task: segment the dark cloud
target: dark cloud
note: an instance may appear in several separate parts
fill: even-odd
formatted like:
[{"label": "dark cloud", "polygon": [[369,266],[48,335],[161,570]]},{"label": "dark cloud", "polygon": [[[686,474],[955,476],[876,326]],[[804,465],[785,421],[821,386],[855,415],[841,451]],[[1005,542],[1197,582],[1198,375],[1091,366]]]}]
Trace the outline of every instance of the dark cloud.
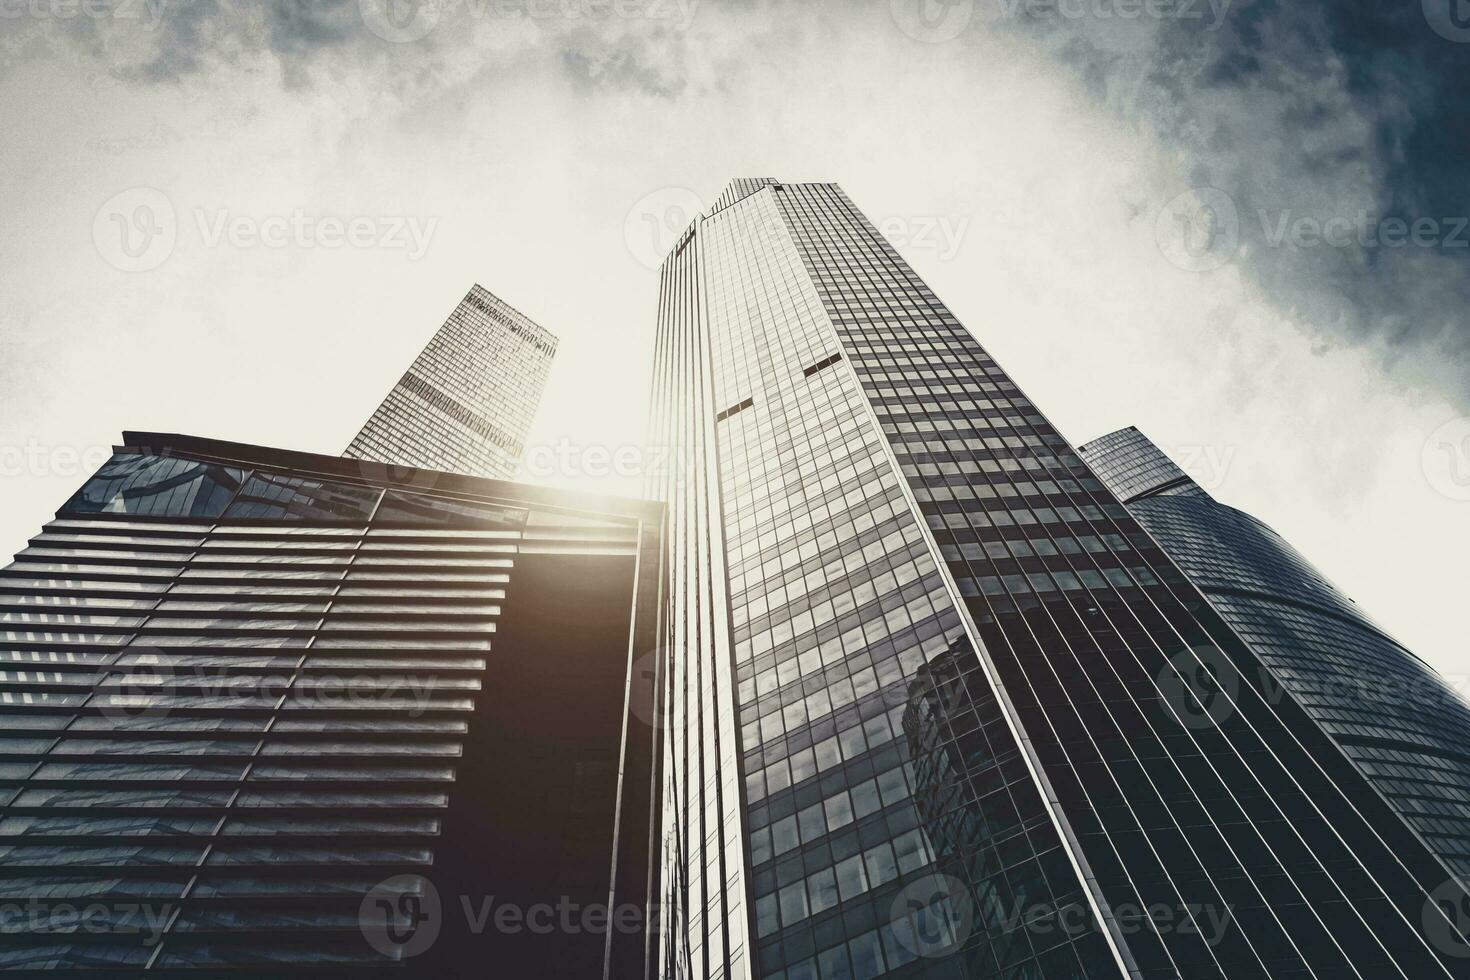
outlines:
[{"label": "dark cloud", "polygon": [[313,61],[324,50],[339,48],[364,36],[364,22],[356,0],[112,0],[83,6],[106,13],[96,15],[36,18],[28,26],[38,42],[66,42],[76,47],[95,64],[121,80],[140,83],[177,83],[219,64],[237,64],[246,59],[267,55],[278,62],[284,83],[291,88],[306,84]]},{"label": "dark cloud", "polygon": [[[693,56],[688,47],[686,33],[700,0],[647,0],[648,17],[617,13],[640,7],[597,5],[581,0],[346,0],[111,0],[115,16],[38,19],[27,25],[35,42],[27,53],[44,55],[46,45],[61,41],[77,49],[88,61],[119,79],[140,84],[179,83],[218,67],[273,62],[287,88],[303,88],[345,72],[382,70],[412,74],[447,50],[461,49],[494,32],[514,32],[527,46],[542,48],[575,86],[585,91],[625,91],[672,99],[687,90]],[[340,53],[353,61],[331,60]]]},{"label": "dark cloud", "polygon": [[678,67],[686,61],[681,57],[670,57],[669,47],[681,46],[679,39],[665,34],[652,38],[625,35],[610,41],[583,30],[569,39],[561,55],[564,69],[573,82],[582,90],[609,90],[630,91],[671,100],[684,92],[689,84],[688,75]]},{"label": "dark cloud", "polygon": [[[1203,0],[1189,6],[1201,18],[1142,18],[1126,25],[1098,17],[1094,11],[1123,8],[1119,0],[1089,0],[1087,15],[1071,17],[1040,7],[1009,25],[1047,48],[1093,90],[1100,101],[1178,155],[1184,178],[1195,188],[1219,188],[1233,202],[1240,232],[1216,222],[1211,247],[1235,254],[1234,261],[1273,303],[1324,342],[1371,348],[1401,382],[1433,384],[1459,405],[1470,406],[1470,149],[1470,24],[1457,42],[1455,21],[1432,22],[1458,0],[1235,0],[1218,18]],[[1333,221],[1331,242],[1314,233]],[[1143,209],[1157,215],[1161,201]]]}]

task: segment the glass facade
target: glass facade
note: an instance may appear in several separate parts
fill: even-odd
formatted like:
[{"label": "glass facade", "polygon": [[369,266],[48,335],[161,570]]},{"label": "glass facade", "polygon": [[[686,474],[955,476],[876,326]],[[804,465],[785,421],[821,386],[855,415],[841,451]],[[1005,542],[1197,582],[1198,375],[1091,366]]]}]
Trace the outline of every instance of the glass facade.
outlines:
[{"label": "glass facade", "polygon": [[502,479],[513,477],[557,347],[557,338],[481,286],[475,284],[346,449],[345,456],[367,461]]},{"label": "glass facade", "polygon": [[682,236],[662,270],[652,438],[682,463],[658,488],[668,507],[662,687],[669,733],[663,758],[664,976],[797,979],[883,976],[946,978],[1460,976],[1464,919],[1439,891],[1444,876],[1352,767],[1323,763],[1322,734],[1251,671],[1249,650],[1049,422],[835,185],[738,179]]},{"label": "glass facade", "polygon": [[[660,509],[655,506],[444,476],[429,493],[406,482],[366,480],[351,461],[177,437],[133,434],[0,576],[0,970],[90,970],[92,976],[361,974],[385,966],[402,976],[482,976],[488,961],[516,976],[562,976],[560,963],[578,975],[620,974],[644,955],[641,935],[559,935],[521,948],[492,928],[488,941],[458,924],[462,899],[487,894],[527,907],[539,900],[646,905],[653,734],[626,719],[632,663],[656,641]],[[441,921],[420,920],[431,892]],[[432,926],[436,939],[414,946],[416,930]]]},{"label": "glass facade", "polygon": [[1273,683],[1298,702],[1440,859],[1450,875],[1470,878],[1470,707],[1427,666],[1387,634],[1273,530],[1251,516],[1214,500],[1136,428],[1127,428],[1080,447],[1080,452],[1232,627],[1249,644]]}]

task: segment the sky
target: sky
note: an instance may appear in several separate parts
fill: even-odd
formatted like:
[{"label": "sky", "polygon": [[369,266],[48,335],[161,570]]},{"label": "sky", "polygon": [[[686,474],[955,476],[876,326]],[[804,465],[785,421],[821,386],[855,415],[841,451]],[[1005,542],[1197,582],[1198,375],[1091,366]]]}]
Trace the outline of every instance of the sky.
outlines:
[{"label": "sky", "polygon": [[1465,598],[1470,592],[1470,113],[1463,98],[1470,28],[1455,0],[790,0],[255,0],[0,0],[0,474],[0,552],[19,549],[128,429],[169,431],[337,454],[473,281],[480,282],[562,338],[525,464],[526,480],[638,495],[649,381],[659,259],[681,229],[735,175],[837,181],[1074,444],[1137,424],[1219,498],[1270,522],[1383,625],[1463,689],[1470,689]]}]

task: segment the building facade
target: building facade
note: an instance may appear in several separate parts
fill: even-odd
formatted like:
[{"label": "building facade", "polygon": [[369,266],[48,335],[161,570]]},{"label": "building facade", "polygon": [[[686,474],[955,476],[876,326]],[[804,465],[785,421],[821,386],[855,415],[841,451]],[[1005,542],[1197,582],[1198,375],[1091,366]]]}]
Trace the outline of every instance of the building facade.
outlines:
[{"label": "building facade", "polygon": [[502,479],[514,476],[558,344],[555,336],[478,284],[470,290],[350,444],[344,455],[364,461]]},{"label": "building facade", "polygon": [[1443,863],[1447,874],[1470,880],[1470,707],[1436,673],[1383,630],[1282,537],[1253,516],[1218,502],[1139,430],[1128,427],[1079,447],[1079,453],[1252,649],[1269,682],[1304,709]]},{"label": "building facade", "polygon": [[373,480],[354,461],[179,436],[127,433],[125,443],[0,575],[0,969],[16,975],[165,976],[408,976],[623,977],[644,975],[648,938],[655,729],[629,684],[656,641],[660,511],[658,506],[405,468]]},{"label": "building facade", "polygon": [[668,505],[661,689],[668,734],[663,753],[663,892],[667,910],[658,964],[665,977],[771,978],[1428,977],[1466,976],[1464,894],[1342,754],[1319,725],[1263,682],[1252,652],[1039,411],[835,184],[789,184],[769,179],[737,179],[680,239],[662,267],[652,440],[678,461],[657,489]]}]

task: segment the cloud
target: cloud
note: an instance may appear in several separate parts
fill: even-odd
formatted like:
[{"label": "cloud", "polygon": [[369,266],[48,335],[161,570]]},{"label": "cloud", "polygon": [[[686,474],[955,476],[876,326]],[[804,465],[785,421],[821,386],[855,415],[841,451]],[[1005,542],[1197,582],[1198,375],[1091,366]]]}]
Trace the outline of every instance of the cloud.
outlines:
[{"label": "cloud", "polygon": [[[831,62],[834,78],[852,67],[842,52],[896,53],[917,71],[956,59],[995,57],[997,37],[1039,53],[1139,134],[1139,144],[1172,162],[1173,182],[1145,181],[1128,193],[1122,210],[1160,236],[1177,235],[1206,269],[1229,266],[1291,322],[1323,346],[1370,350],[1387,375],[1406,388],[1427,387],[1470,409],[1470,107],[1460,92],[1470,40],[1448,17],[1452,0],[951,0],[894,0],[874,6],[785,0],[712,4],[688,0],[255,0],[115,0],[112,17],[28,18],[4,43],[11,60],[65,47],[96,69],[137,85],[189,86],[220,68],[274,73],[286,89],[337,91],[348,77],[401,106],[505,72],[548,69],[587,99],[621,95],[683,103],[719,92],[769,95],[790,83],[791,65]],[[943,32],[960,38],[943,44],[912,43],[914,29]],[[911,18],[904,33],[887,14],[908,7],[938,21]],[[834,159],[823,171],[839,177],[844,163]],[[1183,201],[1175,213],[1160,214],[1168,201]]]},{"label": "cloud", "polygon": [[[1174,158],[1183,186],[1167,188],[1169,196],[1186,188],[1224,191],[1209,198],[1215,210],[1186,207],[1179,235],[1193,235],[1193,247],[1235,264],[1275,306],[1324,344],[1362,346],[1401,384],[1430,384],[1460,406],[1470,406],[1470,113],[1462,93],[1470,30],[1457,43],[1435,28],[1434,9],[1458,0],[1395,3],[1361,0],[1185,0],[1175,4],[1130,4],[1125,0],[1062,0],[1062,5],[980,0],[980,4],[1008,4],[1017,16],[996,26],[1042,47],[1106,105]],[[1162,201],[1137,201],[1141,220],[1154,220]],[[1124,8],[1163,10],[1162,16],[1117,17]]]},{"label": "cloud", "polygon": [[7,61],[69,52],[118,80],[140,84],[186,84],[219,68],[274,69],[286,89],[307,89],[321,81],[381,71],[408,76],[440,67],[447,57],[461,65],[496,58],[508,61],[519,51],[540,50],[582,91],[629,91],[666,98],[678,97],[702,67],[702,57],[688,46],[689,31],[699,10],[699,0],[88,0],[85,14],[56,14],[68,0],[26,0],[31,6],[9,20],[15,32],[6,40]]},{"label": "cloud", "polygon": [[626,35],[610,40],[590,31],[582,30],[569,39],[561,54],[563,67],[578,89],[587,92],[598,90],[623,90],[666,99],[677,98],[689,86],[689,74],[679,69],[683,59],[670,56],[682,43],[681,39],[665,36],[651,39]]}]

